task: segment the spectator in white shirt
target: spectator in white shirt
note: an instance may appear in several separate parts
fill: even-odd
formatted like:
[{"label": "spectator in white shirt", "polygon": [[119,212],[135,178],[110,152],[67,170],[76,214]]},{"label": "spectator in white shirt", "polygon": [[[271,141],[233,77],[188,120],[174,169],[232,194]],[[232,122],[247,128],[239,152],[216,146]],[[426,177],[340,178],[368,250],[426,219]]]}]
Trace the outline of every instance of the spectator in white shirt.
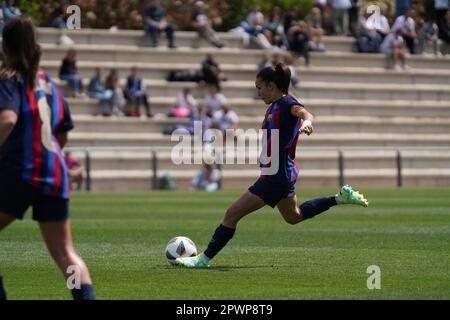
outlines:
[{"label": "spectator in white shirt", "polygon": [[208,112],[209,110],[212,114],[213,113],[221,108],[222,106],[223,105],[227,103],[226,97],[221,93],[220,93],[215,85],[211,85],[209,88],[209,95],[207,95],[206,94],[204,102]]},{"label": "spectator in white shirt", "polygon": [[404,41],[402,37],[402,33],[400,29],[398,29],[394,32],[392,32],[386,37],[381,45],[380,50],[383,53],[388,55],[391,61],[391,65],[395,71],[399,71],[403,69],[407,69],[408,68],[405,63],[406,55]]},{"label": "spectator in white shirt", "polygon": [[400,29],[401,34],[411,54],[415,54],[415,40],[417,36],[415,29],[415,22],[412,17],[412,13],[411,8],[405,12],[405,14],[398,17],[393,24],[392,31],[395,32]]},{"label": "spectator in white shirt", "polygon": [[[231,110],[229,106],[227,104],[223,104],[225,105],[222,105],[221,109],[213,113],[212,123],[212,127],[224,131],[228,129],[234,129],[238,128],[239,118],[235,112]],[[225,138],[225,133],[224,136]]]}]

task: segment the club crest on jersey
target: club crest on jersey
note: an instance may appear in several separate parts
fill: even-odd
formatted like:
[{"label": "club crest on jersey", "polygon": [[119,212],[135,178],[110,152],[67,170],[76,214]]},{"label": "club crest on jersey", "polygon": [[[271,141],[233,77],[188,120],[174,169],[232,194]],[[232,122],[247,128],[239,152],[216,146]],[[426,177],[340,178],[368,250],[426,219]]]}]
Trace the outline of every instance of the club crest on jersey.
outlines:
[{"label": "club crest on jersey", "polygon": [[273,115],[272,114],[268,114],[266,118],[267,121],[271,121],[273,117]]}]

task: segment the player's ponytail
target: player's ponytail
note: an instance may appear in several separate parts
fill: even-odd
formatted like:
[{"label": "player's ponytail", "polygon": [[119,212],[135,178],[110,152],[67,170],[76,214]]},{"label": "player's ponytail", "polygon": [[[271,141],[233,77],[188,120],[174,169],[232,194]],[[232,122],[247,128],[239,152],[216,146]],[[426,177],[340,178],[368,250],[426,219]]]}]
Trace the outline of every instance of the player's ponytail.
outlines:
[{"label": "player's ponytail", "polygon": [[33,89],[36,84],[36,79],[42,52],[40,47],[36,41],[36,34],[34,25],[30,17],[26,16],[19,16],[4,26],[3,33],[3,42],[2,44],[4,56],[4,67],[0,73],[0,77],[8,77],[15,75],[25,76],[28,87]]},{"label": "player's ponytail", "polygon": [[259,78],[266,83],[273,82],[277,87],[283,94],[287,94],[289,87],[291,79],[291,73],[289,67],[282,63],[278,63],[274,66],[270,66],[263,69],[258,73],[257,78]]}]

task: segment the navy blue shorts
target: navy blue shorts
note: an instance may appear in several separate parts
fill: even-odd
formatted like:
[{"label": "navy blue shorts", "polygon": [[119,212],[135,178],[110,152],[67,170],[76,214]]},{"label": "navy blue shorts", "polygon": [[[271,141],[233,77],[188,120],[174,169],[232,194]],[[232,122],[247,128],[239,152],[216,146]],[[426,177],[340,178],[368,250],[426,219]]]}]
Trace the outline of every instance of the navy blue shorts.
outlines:
[{"label": "navy blue shorts", "polygon": [[36,221],[62,221],[68,219],[69,215],[68,200],[66,199],[56,197],[52,197],[41,194],[37,188],[24,182],[19,176],[7,174],[0,172],[0,212],[11,216],[17,219],[22,220],[28,208],[31,206],[33,211],[32,214],[32,219]]},{"label": "navy blue shorts", "polygon": [[274,182],[270,181],[266,178],[259,178],[248,190],[253,194],[261,198],[265,203],[273,208],[277,205],[279,201],[285,198],[290,198],[295,196],[295,182]]}]

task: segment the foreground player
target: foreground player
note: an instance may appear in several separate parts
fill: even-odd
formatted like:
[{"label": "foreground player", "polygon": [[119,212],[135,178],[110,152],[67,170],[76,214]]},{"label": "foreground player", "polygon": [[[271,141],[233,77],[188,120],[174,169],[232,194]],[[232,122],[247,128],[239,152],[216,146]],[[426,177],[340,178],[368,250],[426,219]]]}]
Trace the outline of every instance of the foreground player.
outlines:
[{"label": "foreground player", "polygon": [[[298,168],[294,161],[296,146],[299,134],[303,132],[309,136],[313,131],[313,116],[292,96],[287,93],[290,82],[290,70],[286,65],[279,63],[275,67],[271,66],[263,69],[258,73],[255,83],[259,95],[266,104],[270,105],[266,112],[262,127],[267,130],[267,155],[276,156],[278,151],[279,168],[276,174],[266,175],[268,166],[260,165],[262,174],[252,187],[228,208],[222,223],[216,230],[206,250],[197,256],[193,257],[184,257],[176,259],[176,263],[183,266],[196,268],[207,267],[210,261],[227,243],[233,237],[237,224],[241,218],[250,213],[259,209],[265,205],[276,206],[287,223],[296,224],[323,212],[336,205],[353,204],[368,207],[368,201],[360,194],[347,185],[342,187],[338,195],[310,200],[303,203],[298,207],[295,192],[295,184],[298,174]],[[271,150],[270,138],[274,129],[279,129],[279,150]]]},{"label": "foreground player", "polygon": [[[36,42],[35,30],[31,18],[22,16],[8,23],[3,30],[3,50],[5,57],[4,67],[0,71],[0,231],[16,219],[22,219],[27,209],[31,206],[33,210],[33,219],[38,221],[41,232],[50,253],[67,280],[72,274],[72,268],[68,270],[68,266],[75,266],[74,270],[80,271],[81,288],[72,289],[73,298],[79,300],[95,300],[91,279],[86,265],[75,251],[72,244],[71,227],[68,217],[69,190],[67,171],[61,149],[67,141],[67,132],[73,128],[72,122],[67,104],[57,88],[47,74],[38,69],[41,53],[40,47]],[[0,274],[0,299],[6,299],[6,294]]]}]

